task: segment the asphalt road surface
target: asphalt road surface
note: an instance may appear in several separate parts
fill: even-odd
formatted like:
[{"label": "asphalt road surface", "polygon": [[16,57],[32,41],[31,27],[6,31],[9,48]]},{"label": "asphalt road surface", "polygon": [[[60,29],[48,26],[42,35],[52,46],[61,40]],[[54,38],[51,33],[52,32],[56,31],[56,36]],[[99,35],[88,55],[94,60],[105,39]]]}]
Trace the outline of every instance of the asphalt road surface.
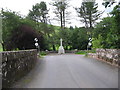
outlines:
[{"label": "asphalt road surface", "polygon": [[14,88],[118,88],[118,68],[115,67],[107,64],[103,62],[90,58],[85,57],[82,55],[69,54],[59,55],[55,54],[57,55],[48,55],[41,59],[39,59],[35,67],[30,73],[20,80],[13,85]]}]

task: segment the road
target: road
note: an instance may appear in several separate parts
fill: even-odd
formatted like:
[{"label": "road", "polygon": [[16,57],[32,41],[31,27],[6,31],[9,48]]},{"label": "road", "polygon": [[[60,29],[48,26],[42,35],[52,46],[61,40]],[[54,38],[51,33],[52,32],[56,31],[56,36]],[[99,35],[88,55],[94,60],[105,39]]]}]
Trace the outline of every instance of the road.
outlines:
[{"label": "road", "polygon": [[27,75],[19,81],[14,84],[13,87],[16,88],[118,88],[118,68],[115,67],[107,64],[103,62],[90,58],[85,57],[82,55],[69,54],[59,55],[55,54],[57,55],[48,55],[43,58],[38,60],[36,65],[34,69]]}]

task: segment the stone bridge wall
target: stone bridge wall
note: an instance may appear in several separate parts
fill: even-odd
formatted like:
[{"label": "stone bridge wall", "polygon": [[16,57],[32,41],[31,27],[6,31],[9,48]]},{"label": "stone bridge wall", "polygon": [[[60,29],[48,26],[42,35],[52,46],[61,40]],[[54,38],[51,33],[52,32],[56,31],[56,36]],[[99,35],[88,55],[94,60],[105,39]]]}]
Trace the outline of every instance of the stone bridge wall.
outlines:
[{"label": "stone bridge wall", "polygon": [[20,51],[13,51],[1,52],[2,54],[2,87],[5,88],[10,87],[14,82],[18,80],[29,72],[34,66],[37,59],[37,50],[22,50]]},{"label": "stone bridge wall", "polygon": [[[65,50],[65,53],[73,53],[77,52],[77,50]],[[45,51],[47,54],[52,53],[58,53],[58,51]]]},{"label": "stone bridge wall", "polygon": [[108,62],[112,64],[114,64],[120,66],[120,49],[96,49],[96,53],[89,53],[88,56],[95,58],[97,58]]}]

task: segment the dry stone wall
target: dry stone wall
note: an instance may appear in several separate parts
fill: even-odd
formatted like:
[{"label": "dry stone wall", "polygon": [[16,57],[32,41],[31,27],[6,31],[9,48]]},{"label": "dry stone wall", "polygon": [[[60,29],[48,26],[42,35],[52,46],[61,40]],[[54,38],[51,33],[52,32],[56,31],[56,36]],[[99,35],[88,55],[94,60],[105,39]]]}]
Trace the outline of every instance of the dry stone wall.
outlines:
[{"label": "dry stone wall", "polygon": [[37,50],[24,50],[22,51],[13,51],[1,52],[2,54],[2,86],[3,88],[7,88],[11,86],[14,82],[18,80],[29,72],[34,66],[36,62],[37,58]]},{"label": "dry stone wall", "polygon": [[[65,50],[65,53],[74,53],[78,51],[79,50]],[[52,53],[58,53],[58,51],[45,51],[47,54]]]},{"label": "dry stone wall", "polygon": [[120,49],[96,49],[96,53],[89,53],[88,56],[91,57],[100,59],[111,63],[112,64],[114,64],[120,66]]}]

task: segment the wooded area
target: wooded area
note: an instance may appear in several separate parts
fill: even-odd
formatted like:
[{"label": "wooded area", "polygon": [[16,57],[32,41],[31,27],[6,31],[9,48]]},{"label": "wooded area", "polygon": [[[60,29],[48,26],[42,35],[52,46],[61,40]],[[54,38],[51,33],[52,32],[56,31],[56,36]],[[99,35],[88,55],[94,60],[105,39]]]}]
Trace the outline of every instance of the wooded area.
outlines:
[{"label": "wooded area", "polygon": [[[81,6],[79,8],[75,8],[77,14],[80,19],[81,20],[79,21],[84,23],[84,27],[77,27],[69,26],[71,27],[66,27],[66,23],[69,17],[70,12],[67,12],[67,9],[69,6],[68,0],[61,1],[53,0],[53,2],[51,2],[51,6],[55,7],[54,12],[56,15],[56,20],[60,21],[60,26],[56,26],[52,25],[50,20],[49,19],[49,11],[46,3],[43,1],[34,5],[26,17],[24,17],[18,13],[13,11],[9,10],[2,9],[0,14],[2,17],[2,40],[1,44],[4,51],[11,50],[18,50],[31,49],[36,48],[34,44],[34,38],[38,38],[40,47],[40,50],[58,50],[60,39],[61,37],[63,40],[63,45],[66,51],[67,50],[71,50],[75,49],[82,50],[87,50],[88,42],[89,42],[89,38],[92,38],[92,47],[93,49],[100,48],[104,48],[111,49],[109,48],[119,49],[120,47],[120,24],[119,26],[120,20],[120,3],[118,3],[110,14],[110,16],[104,18],[98,23],[96,23],[96,19],[97,21],[101,16],[103,12],[99,11],[98,10],[98,4],[95,2],[82,2]],[[115,3],[110,2],[112,3],[104,3],[103,7],[106,7],[111,5]]]}]

